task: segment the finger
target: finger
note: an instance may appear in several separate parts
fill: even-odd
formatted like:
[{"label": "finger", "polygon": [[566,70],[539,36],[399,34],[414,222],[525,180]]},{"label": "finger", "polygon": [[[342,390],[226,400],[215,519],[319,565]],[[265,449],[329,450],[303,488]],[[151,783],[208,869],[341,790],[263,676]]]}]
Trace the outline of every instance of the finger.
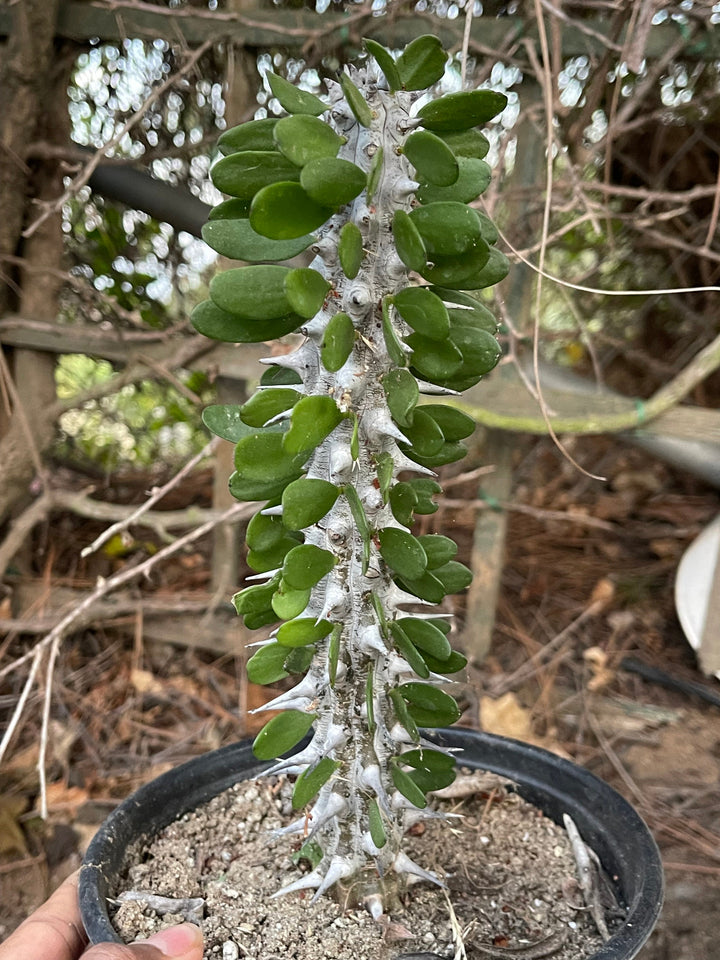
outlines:
[{"label": "finger", "polygon": [[202,960],[203,954],[202,934],[196,925],[185,923],[158,932],[146,940],[128,945],[112,944],[100,944],[93,947],[82,956],[82,960]]},{"label": "finger", "polygon": [[43,956],[44,960],[77,960],[87,942],[79,912],[77,886],[79,876],[75,872],[64,882],[46,902],[18,927],[16,931],[0,946],[0,960],[23,960],[28,957]]}]

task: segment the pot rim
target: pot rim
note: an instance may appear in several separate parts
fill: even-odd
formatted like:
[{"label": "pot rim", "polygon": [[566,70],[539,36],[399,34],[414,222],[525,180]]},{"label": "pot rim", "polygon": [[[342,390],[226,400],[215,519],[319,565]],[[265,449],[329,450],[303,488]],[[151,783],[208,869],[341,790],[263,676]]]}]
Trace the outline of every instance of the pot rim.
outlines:
[{"label": "pot rim", "polygon": [[[628,914],[622,924],[588,960],[632,960],[645,943],[655,925],[662,906],[664,886],[660,854],[649,829],[635,809],[607,783],[583,767],[536,746],[500,736],[462,728],[425,731],[428,738],[451,747],[460,747],[459,766],[490,771],[514,781],[518,793],[560,824],[565,811],[572,816],[584,841],[597,852],[607,873],[615,883]],[[255,759],[248,739],[194,758],[148,782],[120,804],[104,822],[89,845],[80,873],[79,895],[82,918],[91,943],[121,942],[109,919],[107,903],[111,876],[122,867],[127,846],[145,836],[152,836],[173,821],[240,781],[257,778],[271,765]]]}]

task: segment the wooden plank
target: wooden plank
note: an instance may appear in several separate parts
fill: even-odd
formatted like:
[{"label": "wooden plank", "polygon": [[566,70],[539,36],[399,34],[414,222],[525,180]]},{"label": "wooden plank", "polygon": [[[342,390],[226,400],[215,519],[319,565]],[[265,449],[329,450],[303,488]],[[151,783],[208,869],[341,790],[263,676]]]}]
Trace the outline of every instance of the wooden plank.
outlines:
[{"label": "wooden plank", "polygon": [[507,522],[507,511],[492,504],[509,500],[512,488],[512,458],[515,442],[511,433],[488,430],[482,448],[483,463],[494,465],[495,469],[481,484],[479,497],[488,501],[489,508],[478,513],[474,534],[471,561],[473,580],[467,592],[466,619],[461,638],[461,645],[469,660],[478,665],[484,661],[490,649],[504,563]]},{"label": "wooden plank", "polygon": [[[176,599],[153,596],[142,597],[123,591],[109,595],[85,611],[68,633],[77,632],[92,624],[101,622],[107,626],[134,636],[137,614],[142,613],[143,639],[186,647],[208,650],[216,654],[244,657],[246,644],[262,639],[262,633],[247,630],[230,605],[225,603],[212,612],[214,599],[210,594],[193,593],[191,599],[184,595]],[[48,591],[46,583],[27,580],[11,581],[13,618],[0,620],[0,632],[18,632],[42,635],[49,632],[62,616],[86,599],[87,590],[57,586]]]},{"label": "wooden plank", "polygon": [[[106,333],[90,325],[76,324],[63,326],[10,317],[0,320],[0,344],[59,354],[81,353],[105,359],[122,366],[132,361],[146,357],[156,363],[163,364],[177,347],[178,339],[159,340],[146,335],[141,338],[130,331],[125,339],[117,333]],[[212,371],[230,379],[256,381],[262,372],[259,360],[270,355],[271,349],[267,344],[235,344],[217,343],[192,363],[195,369]]]},{"label": "wooden plank", "polygon": [[[431,33],[439,37],[446,48],[458,46],[462,40],[464,18],[451,20],[411,13],[388,17],[329,11],[321,16],[311,10],[294,10],[260,6],[245,14],[211,11],[190,7],[163,7],[133,0],[114,0],[110,3],[63,0],[57,24],[57,35],[83,43],[93,38],[117,43],[127,38],[183,40],[188,46],[196,46],[208,40],[231,39],[236,45],[254,48],[277,47],[298,50],[311,38],[331,46],[342,45],[358,48],[362,36],[370,36],[392,47],[400,47],[419,35]],[[534,22],[516,17],[495,18],[479,16],[472,23],[472,39],[486,49],[499,51],[512,40],[514,59],[528,59],[522,40],[528,40],[539,51],[537,28]],[[603,53],[609,41],[604,40],[609,22],[599,18],[585,18],[580,29],[571,22],[562,25],[562,56],[595,55]],[[720,31],[698,31],[689,40],[685,55],[690,59],[710,62],[720,57]],[[646,42],[645,55],[648,59],[660,56],[677,41],[679,34],[675,23],[662,23],[651,28]],[[11,29],[16,1],[0,3],[0,37],[6,37]],[[621,48],[624,39],[620,37],[614,41]]]}]

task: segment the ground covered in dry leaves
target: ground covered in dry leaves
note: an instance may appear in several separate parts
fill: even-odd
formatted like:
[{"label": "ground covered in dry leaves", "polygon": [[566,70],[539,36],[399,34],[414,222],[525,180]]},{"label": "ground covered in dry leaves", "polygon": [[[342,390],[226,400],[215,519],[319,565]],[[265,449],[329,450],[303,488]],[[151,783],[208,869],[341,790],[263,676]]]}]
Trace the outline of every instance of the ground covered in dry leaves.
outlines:
[{"label": "ground covered in dry leaves", "polygon": [[[583,477],[547,440],[518,440],[515,452],[515,486],[508,503],[509,531],[499,608],[491,649],[483,663],[472,663],[460,692],[464,724],[530,740],[570,756],[609,781],[639,809],[652,828],[664,855],[669,893],[663,918],[641,960],[709,960],[716,955],[714,930],[720,886],[720,707],[672,685],[680,681],[696,681],[717,701],[720,683],[702,678],[674,613],[673,582],[682,552],[718,513],[718,492],[611,438],[573,440],[572,454],[585,466],[608,477],[606,484]],[[151,640],[144,605],[184,604],[188,632],[192,633],[208,600],[208,542],[157,570],[152,580],[133,588],[137,609],[114,616],[112,610],[67,639],[60,651],[53,690],[46,824],[38,818],[38,737],[42,696],[34,690],[4,767],[0,812],[0,936],[6,935],[76,864],[96,827],[119,800],[148,779],[194,755],[254,732],[243,711],[268,693],[247,686],[243,678],[243,657]],[[53,615],[52,597],[60,590],[83,588],[154,549],[152,535],[140,531],[122,550],[79,562],[79,550],[99,533],[103,525],[64,514],[55,517],[6,581],[0,669],[31,647],[38,636],[22,626]],[[433,519],[434,527],[458,538],[463,556],[469,556],[479,497],[477,479],[452,485],[452,497],[469,505],[442,509]],[[209,478],[200,474],[174,495],[167,508],[207,503]],[[139,502],[153,481],[145,477],[112,481],[113,493],[124,502]],[[7,715],[21,692],[23,676],[13,671],[0,678],[0,709]],[[473,630],[459,601],[456,645],[464,646]],[[651,682],[638,673],[638,663],[661,671],[666,685]],[[466,472],[482,462],[479,456],[463,463]]]}]

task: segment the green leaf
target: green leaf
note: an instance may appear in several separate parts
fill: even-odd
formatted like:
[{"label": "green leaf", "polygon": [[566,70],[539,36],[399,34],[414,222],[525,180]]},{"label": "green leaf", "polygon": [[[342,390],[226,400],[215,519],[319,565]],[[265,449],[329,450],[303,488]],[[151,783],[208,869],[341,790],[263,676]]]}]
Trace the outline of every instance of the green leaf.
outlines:
[{"label": "green leaf", "polygon": [[368,803],[368,814],[369,828],[372,840],[375,846],[380,850],[385,844],[387,839],[378,803],[375,799],[371,799]]},{"label": "green leaf", "polygon": [[407,635],[397,621],[390,624],[390,630],[396,646],[414,672],[421,678],[426,679],[430,676],[430,671],[422,657],[412,643]]},{"label": "green leaf", "polygon": [[298,391],[290,388],[269,389],[259,390],[244,404],[239,408],[240,418],[251,427],[256,428],[265,426],[267,422],[279,414],[291,408],[300,399],[301,395]]},{"label": "green leaf", "polygon": [[468,587],[472,581],[472,572],[463,564],[453,560],[433,570],[433,574],[443,585],[444,590],[446,594],[451,594],[456,593]]},{"label": "green leaf", "polygon": [[384,503],[388,503],[388,496],[393,478],[394,474],[394,461],[392,455],[387,452],[381,452],[375,456],[376,471],[379,487]]},{"label": "green leaf", "polygon": [[365,576],[369,567],[370,554],[371,532],[364,508],[356,489],[351,485],[344,487],[344,493],[348,502],[356,526],[363,543],[363,555],[362,572]]},{"label": "green leaf", "polygon": [[433,603],[440,603],[446,594],[442,584],[430,571],[415,579],[400,577],[399,582],[400,586],[407,592],[423,600]]},{"label": "green leaf", "polygon": [[461,367],[463,357],[457,346],[449,340],[439,341],[432,340],[419,334],[413,334],[406,338],[406,342],[412,348],[411,361],[413,368],[417,370],[420,377],[435,383],[438,379],[447,380]]},{"label": "green leaf", "polygon": [[440,428],[446,441],[453,442],[459,441],[472,435],[475,429],[476,424],[472,417],[452,407],[442,404],[423,404],[422,409],[433,418]]},{"label": "green leaf", "polygon": [[226,219],[245,219],[249,216],[250,203],[250,199],[243,200],[237,198],[233,198],[221,202],[212,208],[208,216],[208,221],[212,221]]},{"label": "green leaf", "polygon": [[322,848],[315,840],[308,840],[302,846],[298,852],[292,854],[291,859],[295,865],[299,864],[301,860],[307,860],[311,869],[315,869],[319,866],[323,859],[324,855]]},{"label": "green leaf", "polygon": [[378,146],[371,159],[370,168],[368,172],[366,193],[368,205],[372,203],[377,189],[382,171],[384,155],[384,151],[382,146]]},{"label": "green leaf", "polygon": [[433,727],[450,725],[458,720],[460,716],[460,711],[455,700],[443,691],[427,684],[412,681],[401,685],[399,689],[402,696],[408,704],[408,711],[417,724],[422,727]]},{"label": "green leaf", "polygon": [[429,183],[422,183],[415,193],[418,200],[424,204],[433,202],[454,201],[465,203],[471,203],[486,190],[491,180],[491,169],[485,161],[467,157],[458,157],[459,172],[457,180],[452,185],[443,187]]},{"label": "green leaf", "polygon": [[338,245],[338,256],[344,273],[350,279],[354,279],[358,274],[363,258],[363,243],[361,231],[353,221],[347,221],[340,230]]},{"label": "green leaf", "polygon": [[[344,366],[351,354],[355,341],[355,330],[351,318],[345,313],[339,312],[330,319],[324,331],[320,349],[321,362],[328,372],[336,372]],[[346,226],[351,226],[350,222]]]},{"label": "green leaf", "polygon": [[454,388],[460,390],[466,389],[465,378],[472,377],[471,384],[476,382],[482,376],[494,369],[501,356],[501,350],[496,338],[485,330],[470,326],[461,326],[452,324],[450,338],[463,355],[463,362],[460,368],[456,373],[456,383],[461,384]]},{"label": "green leaf", "polygon": [[405,448],[403,452],[411,459],[423,466],[434,469],[443,465],[455,462],[465,457],[467,453],[467,449],[463,444],[457,443],[449,443],[445,442],[436,454],[428,456],[424,456],[420,454],[413,448]]},{"label": "green leaf", "polygon": [[339,658],[340,644],[340,640],[343,628],[341,624],[335,624],[331,632],[328,647],[328,673],[331,687],[335,685]]},{"label": "green leaf", "polygon": [[300,590],[312,588],[332,570],[336,562],[336,558],[333,553],[312,544],[301,544],[291,549],[284,559],[282,570],[282,577],[292,588]]},{"label": "green leaf", "polygon": [[269,760],[274,759],[287,752],[299,743],[310,729],[316,718],[316,714],[310,714],[295,710],[288,710],[272,718],[262,729],[255,739],[252,749],[256,757],[260,760]]},{"label": "green leaf", "polygon": [[450,328],[448,311],[441,299],[426,287],[409,287],[400,291],[393,296],[393,304],[400,315],[414,331],[434,340],[442,340],[447,338]]},{"label": "green leaf", "polygon": [[285,317],[293,312],[284,290],[284,281],[291,268],[278,265],[263,264],[229,269],[218,274],[210,282],[210,294],[213,301],[221,310],[252,320],[270,320]]},{"label": "green leaf", "polygon": [[411,580],[421,577],[425,573],[427,566],[427,558],[423,549],[417,538],[405,530],[393,527],[386,527],[378,531],[380,547],[380,554],[389,567],[399,576]]},{"label": "green leaf", "polygon": [[488,139],[480,132],[474,128],[461,131],[453,131],[439,132],[438,134],[454,153],[456,157],[469,157],[479,159],[483,159],[489,151],[490,145]]},{"label": "green leaf", "polygon": [[352,420],[352,432],[349,446],[352,460],[356,462],[359,458],[360,451],[359,442],[359,418],[356,412],[352,411],[350,415]]},{"label": "green leaf", "polygon": [[490,247],[489,256],[482,269],[471,277],[466,279],[465,289],[483,289],[494,285],[502,281],[508,275],[510,266],[509,261],[505,255],[494,247]]},{"label": "green leaf", "polygon": [[317,117],[328,109],[328,105],[311,93],[298,89],[294,84],[268,70],[266,75],[273,95],[287,112],[291,114],[305,114]]},{"label": "green leaf", "polygon": [[395,246],[399,257],[408,269],[421,273],[427,262],[427,255],[421,235],[409,215],[404,210],[397,210],[393,218],[392,229]]},{"label": "green leaf", "polygon": [[277,639],[280,644],[287,647],[298,647],[319,642],[331,632],[333,625],[325,620],[316,621],[314,617],[291,620],[281,625],[277,632]]},{"label": "green leaf", "polygon": [[393,298],[389,295],[383,298],[382,305],[382,327],[384,340],[388,355],[392,361],[396,366],[403,367],[407,366],[407,357],[402,345],[393,326],[390,314],[390,306]]},{"label": "green leaf", "polygon": [[270,239],[259,234],[254,230],[247,219],[215,219],[207,222],[202,228],[202,238],[210,247],[223,256],[233,259],[257,262],[268,260],[287,260],[297,255],[307,248],[316,238],[311,235],[306,235],[290,240],[280,241]]},{"label": "green leaf", "polygon": [[440,661],[446,660],[452,652],[448,639],[442,631],[430,621],[413,618],[403,618],[397,622],[411,642],[424,653],[428,653]]},{"label": "green leaf", "polygon": [[300,170],[281,154],[274,151],[247,151],[240,153],[234,153],[218,161],[211,169],[211,179],[218,190],[237,198],[250,200],[263,188],[281,181],[299,181]]},{"label": "green leaf", "polygon": [[348,203],[358,196],[366,186],[368,175],[351,161],[337,158],[322,158],[310,161],[303,169],[300,178],[301,186],[316,203],[332,208],[338,208]]},{"label": "green leaf", "polygon": [[284,668],[284,664],[288,649],[275,642],[273,642],[258,649],[247,662],[246,670],[248,680],[252,683],[263,685],[273,684],[290,675]]},{"label": "green leaf", "polygon": [[271,550],[287,538],[287,530],[278,516],[264,514],[261,510],[253,516],[247,526],[245,536],[248,549],[263,553]]},{"label": "green leaf", "polygon": [[448,257],[463,254],[475,247],[482,241],[482,226],[477,212],[466,204],[453,201],[440,201],[415,208],[409,215],[421,235],[429,256],[437,256]]},{"label": "green leaf", "polygon": [[346,142],[346,138],[340,136],[326,123],[313,116],[301,114],[280,119],[275,126],[274,135],[275,142],[284,156],[296,165],[302,167],[312,160],[324,157],[335,157],[341,145]]},{"label": "green leaf", "polygon": [[346,100],[353,114],[360,125],[367,128],[371,127],[373,114],[371,109],[367,103],[363,94],[347,75],[343,72],[340,76],[340,84]]},{"label": "green leaf", "polygon": [[[440,428],[432,417],[424,411],[422,407],[415,410],[411,425],[403,429],[412,449],[413,456],[430,457],[438,453],[444,444],[444,437]],[[400,444],[404,452],[408,452],[405,444]]]},{"label": "green leaf", "polygon": [[323,757],[315,766],[304,771],[297,779],[294,788],[292,798],[292,808],[300,809],[307,805],[317,794],[322,787],[333,775],[340,765],[340,761],[335,761],[328,757]]},{"label": "green leaf", "polygon": [[407,481],[415,492],[418,500],[413,512],[419,515],[429,515],[435,513],[438,509],[437,505],[432,499],[433,495],[441,493],[442,489],[438,483],[428,478],[413,478]]},{"label": "green leaf", "polygon": [[412,526],[414,519],[413,513],[418,499],[416,494],[412,487],[406,482],[401,481],[393,485],[392,489],[390,490],[389,501],[392,513],[395,519],[404,526],[409,528]]},{"label": "green leaf", "polygon": [[235,449],[235,467],[239,474],[246,479],[255,479],[265,481],[271,481],[281,477],[292,479],[302,464],[302,459],[287,451],[283,445],[283,434],[270,428],[265,431],[253,433],[239,441]]},{"label": "green leaf", "polygon": [[475,211],[480,219],[483,239],[491,246],[495,245],[499,238],[499,231],[489,216],[481,211]]},{"label": "green leaf", "polygon": [[230,128],[222,133],[218,140],[218,149],[225,155],[237,152],[252,151],[273,151],[276,147],[273,135],[273,131],[278,121],[274,117],[246,122]]},{"label": "green leaf", "polygon": [[299,374],[293,369],[276,365],[270,365],[263,372],[260,379],[260,386],[268,386],[272,387],[290,385],[302,385],[302,380]]},{"label": "green leaf", "polygon": [[382,382],[390,412],[396,423],[402,427],[408,426],[412,421],[413,413],[419,398],[419,389],[415,377],[405,368],[393,368],[382,378]]},{"label": "green leaf", "polygon": [[393,782],[398,791],[416,807],[422,809],[427,806],[427,800],[422,790],[408,774],[393,763],[391,766],[391,774]]},{"label": "green leaf", "polygon": [[373,671],[368,669],[367,673],[365,687],[365,695],[366,717],[367,728],[371,735],[374,735],[376,728],[374,713]]},{"label": "green leaf", "polygon": [[389,689],[389,695],[395,715],[399,723],[403,726],[414,742],[419,742],[419,732],[415,723],[407,708],[407,704],[403,698],[398,688]]},{"label": "green leaf", "polygon": [[284,284],[285,294],[294,312],[306,319],[312,319],[322,307],[326,296],[331,287],[330,283],[317,271],[311,268],[296,268],[285,275]]},{"label": "green leaf", "polygon": [[313,644],[300,647],[286,648],[286,657],[284,663],[284,668],[290,674],[301,674],[305,673],[311,664],[317,649]]},{"label": "green leaf", "polygon": [[424,660],[431,671],[442,676],[458,672],[467,666],[467,658],[458,652],[453,650],[450,655],[446,660],[439,660],[424,652],[422,654]]},{"label": "green leaf", "polygon": [[[247,565],[257,573],[265,573],[277,570],[282,564],[287,553],[297,545],[298,541],[293,537],[286,534],[274,546],[261,549],[249,549],[246,558]],[[271,607],[280,615],[271,600]]]},{"label": "green leaf", "polygon": [[418,180],[441,186],[449,186],[457,181],[459,173],[459,167],[456,157],[448,145],[441,139],[430,131],[418,130],[409,135],[403,147],[404,154],[419,174]]},{"label": "green leaf", "polygon": [[[465,317],[467,323],[485,328],[494,333],[497,328],[497,322],[488,309],[471,294],[438,286],[429,288],[446,303],[456,304],[466,309],[458,309],[455,314],[458,318]],[[488,326],[488,316],[492,322],[492,327]]]},{"label": "green leaf", "polygon": [[301,530],[318,522],[325,516],[335,503],[339,494],[338,488],[328,481],[317,478],[301,478],[288,485],[285,489],[282,496],[282,523],[287,527],[294,530]]},{"label": "green leaf", "polygon": [[287,453],[294,454],[314,449],[331,433],[344,417],[333,398],[327,395],[303,396],[295,405],[292,412],[290,428],[284,436],[283,445]]},{"label": "green leaf", "polygon": [[402,83],[396,63],[390,52],[384,47],[376,41],[369,38],[364,38],[363,43],[368,53],[373,56],[386,78],[390,92],[393,92],[401,88]]},{"label": "green leaf", "polygon": [[427,103],[418,111],[417,116],[426,129],[445,131],[460,131],[486,123],[502,111],[508,103],[505,94],[483,89],[452,93]]},{"label": "green leaf", "polygon": [[279,581],[278,575],[266,583],[253,585],[245,588],[234,595],[232,601],[238,614],[243,617],[256,615],[271,610],[271,599]]},{"label": "green leaf", "polygon": [[237,472],[232,474],[229,481],[229,488],[233,497],[244,502],[266,500],[280,496],[286,485],[301,474],[299,470],[298,471],[271,479],[248,478]]},{"label": "green leaf", "polygon": [[399,761],[414,768],[410,774],[411,778],[424,793],[442,789],[450,785],[456,777],[454,757],[424,748],[420,750],[407,751],[400,756]]},{"label": "green leaf", "polygon": [[272,599],[271,604],[274,611],[279,617],[285,620],[291,620],[304,612],[309,602],[311,594],[311,589],[297,590],[290,587],[282,580]]},{"label": "green leaf", "polygon": [[[433,570],[446,564],[456,556],[458,548],[455,542],[451,539],[445,536],[437,534],[427,534],[418,537],[428,558],[428,569]],[[436,652],[435,656],[440,656]]]},{"label": "green leaf", "polygon": [[191,313],[191,323],[198,332],[210,338],[224,342],[239,343],[256,343],[279,338],[296,330],[303,322],[302,318],[292,313],[277,319],[259,322],[238,316],[221,309],[210,299],[198,304]]},{"label": "green leaf", "polygon": [[258,191],[253,198],[250,210],[250,223],[259,234],[278,240],[287,240],[302,236],[324,224],[333,215],[333,210],[316,203],[305,191],[300,184],[289,181],[274,183]]},{"label": "green leaf", "polygon": [[402,85],[405,90],[420,90],[430,87],[443,77],[447,60],[447,55],[439,38],[433,35],[426,35],[416,38],[408,44],[396,62],[396,66],[401,80]]},{"label": "green leaf", "polygon": [[423,277],[432,283],[459,288],[469,288],[481,272],[488,260],[491,249],[480,236],[475,245],[462,254],[451,256],[435,256],[433,264],[428,266],[421,271]]},{"label": "green leaf", "polygon": [[237,405],[216,404],[206,407],[202,413],[202,420],[206,427],[215,435],[235,443],[247,434],[247,427],[241,419],[241,407]]}]

